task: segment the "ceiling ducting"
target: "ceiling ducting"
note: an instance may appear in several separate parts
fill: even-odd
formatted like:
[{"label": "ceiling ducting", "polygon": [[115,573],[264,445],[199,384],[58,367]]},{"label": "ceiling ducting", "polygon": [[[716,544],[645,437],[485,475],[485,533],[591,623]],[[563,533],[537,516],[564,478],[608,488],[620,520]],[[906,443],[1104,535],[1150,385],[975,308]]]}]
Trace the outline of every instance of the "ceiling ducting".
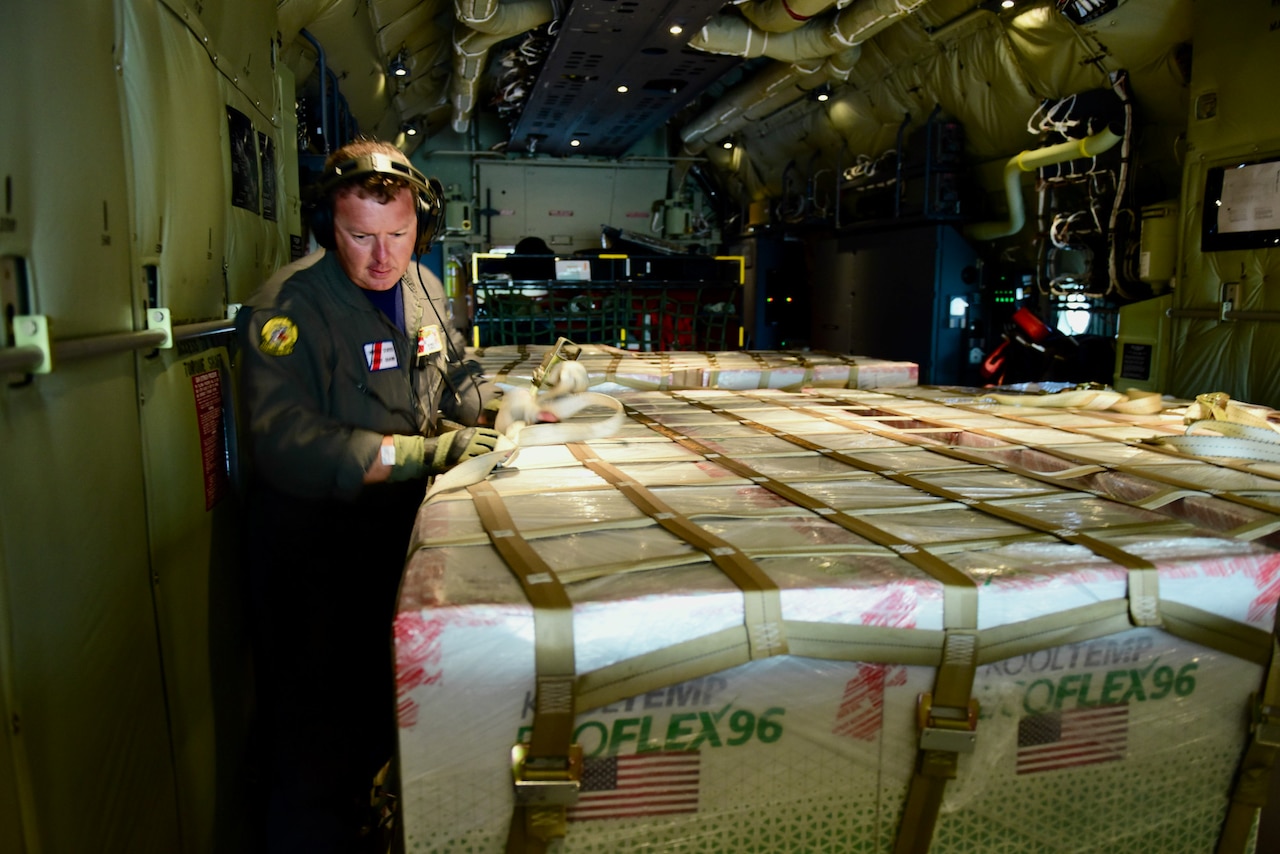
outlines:
[{"label": "ceiling ducting", "polygon": [[690,45],[695,48],[746,57],[764,56],[780,60],[779,64],[768,66],[735,88],[685,126],[681,132],[686,154],[698,154],[717,139],[724,138],[806,96],[810,91],[825,83],[846,80],[860,54],[859,45],[889,26],[927,4],[930,0],[856,0],[847,6],[783,32],[770,33],[736,15],[724,13],[707,24]]},{"label": "ceiling ducting", "polygon": [[664,123],[742,61],[738,58],[691,50],[688,39],[722,8],[724,0],[576,0],[558,26],[554,43],[511,132],[510,149],[553,154],[624,155],[638,140]]},{"label": "ceiling ducting", "polygon": [[526,33],[553,20],[555,11],[551,0],[454,0],[457,22],[453,37],[454,52],[453,73],[450,80],[449,99],[452,106],[452,126],[455,132],[466,133],[476,106],[481,77],[486,69],[490,48],[508,38]]},{"label": "ceiling ducting", "polygon": [[[823,84],[846,80],[858,55],[857,45],[927,3],[923,0],[661,0],[363,0],[368,15],[358,14],[359,0],[281,0],[281,15],[313,26],[330,59],[362,130],[385,134],[400,127],[423,131],[418,140],[447,129],[462,135],[471,130],[478,109],[494,109],[509,131],[507,150],[525,153],[619,157],[711,92],[719,93],[679,133],[688,153],[700,153],[704,145],[784,107]],[[327,28],[342,19],[345,33],[361,17],[369,54],[351,56],[351,43]],[[756,58],[772,60],[728,92],[722,88],[746,62]],[[394,58],[407,59],[409,75],[395,78],[387,69]],[[513,57],[520,60],[519,76],[506,67]]]}]

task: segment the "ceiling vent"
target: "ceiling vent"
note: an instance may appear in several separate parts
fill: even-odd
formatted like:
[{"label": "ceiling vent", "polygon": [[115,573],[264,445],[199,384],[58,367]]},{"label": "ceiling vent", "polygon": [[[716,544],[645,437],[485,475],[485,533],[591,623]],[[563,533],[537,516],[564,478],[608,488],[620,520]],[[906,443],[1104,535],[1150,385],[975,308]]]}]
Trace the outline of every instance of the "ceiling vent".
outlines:
[{"label": "ceiling vent", "polygon": [[613,157],[623,156],[639,139],[666,122],[724,74],[742,62],[741,58],[700,52],[686,47],[690,39],[723,5],[723,0],[645,0],[577,0],[569,8],[532,90],[512,130],[508,150],[560,155],[585,154]]}]

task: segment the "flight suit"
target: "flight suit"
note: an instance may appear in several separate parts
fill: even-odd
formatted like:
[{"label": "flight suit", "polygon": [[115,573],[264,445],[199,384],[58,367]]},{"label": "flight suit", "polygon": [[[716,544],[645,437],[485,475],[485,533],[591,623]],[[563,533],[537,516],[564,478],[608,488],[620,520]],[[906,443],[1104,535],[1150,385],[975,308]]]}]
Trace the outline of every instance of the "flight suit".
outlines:
[{"label": "flight suit", "polygon": [[396,595],[414,518],[425,493],[425,480],[363,485],[362,478],[386,434],[434,435],[443,415],[471,421],[488,389],[468,387],[461,402],[446,380],[449,352],[463,353],[457,339],[447,344],[443,289],[435,277],[413,265],[400,284],[405,331],[380,311],[344,273],[334,254],[319,251],[285,268],[265,284],[238,316],[243,396],[248,415],[252,464],[246,560],[252,595],[263,754],[270,757],[270,802],[265,833],[269,852],[349,852],[357,849],[356,831],[368,817],[369,780],[394,753],[394,690],[391,631]]},{"label": "flight suit", "polygon": [[[449,349],[462,353],[456,340],[446,344],[445,297],[434,277],[412,266],[400,286],[407,330],[428,329],[421,355],[417,339],[391,323],[347,277],[333,255],[322,250],[280,270],[254,297],[241,322],[245,398],[249,413],[254,462],[258,475],[280,490],[301,497],[352,498],[360,492],[363,474],[376,456],[384,434],[432,435],[437,425],[437,406],[456,406],[452,393],[445,396]],[[446,416],[458,421],[458,413],[446,410]]]}]

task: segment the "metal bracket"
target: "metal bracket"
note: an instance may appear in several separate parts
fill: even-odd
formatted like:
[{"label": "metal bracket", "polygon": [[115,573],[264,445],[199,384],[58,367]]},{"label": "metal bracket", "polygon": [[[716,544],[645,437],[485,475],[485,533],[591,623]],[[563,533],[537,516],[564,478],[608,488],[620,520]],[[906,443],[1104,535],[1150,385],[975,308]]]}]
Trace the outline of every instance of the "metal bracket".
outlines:
[{"label": "metal bracket", "polygon": [[917,722],[920,733],[919,746],[921,750],[936,750],[954,753],[972,753],[976,747],[976,729],[979,711],[978,700],[970,698],[968,708],[935,707],[932,702],[932,693],[924,692],[919,695],[917,703]]},{"label": "metal bracket", "polygon": [[1255,741],[1267,747],[1280,747],[1280,707],[1264,705],[1256,702],[1256,694],[1252,706],[1253,712],[1252,716],[1251,727]]},{"label": "metal bracket", "polygon": [[512,748],[512,770],[515,787],[515,799],[517,804],[527,806],[571,806],[577,803],[580,789],[583,760],[581,745],[570,744],[568,755],[563,757],[529,757],[529,744],[519,743]]},{"label": "metal bracket", "polygon": [[1242,286],[1240,282],[1223,282],[1221,288],[1221,302],[1219,316],[1220,321],[1230,321],[1234,319],[1226,316],[1235,310],[1235,306],[1240,302],[1242,290]]},{"label": "metal bracket", "polygon": [[552,366],[561,361],[576,361],[581,353],[581,347],[564,337],[559,337],[552,349],[545,354],[539,366],[532,371],[532,385],[534,389],[538,389]]},{"label": "metal bracket", "polygon": [[161,330],[165,335],[164,341],[158,345],[158,349],[172,349],[174,345],[172,330],[170,309],[165,308],[148,308],[146,312],[148,330]]},{"label": "metal bracket", "polygon": [[937,750],[955,753],[973,753],[976,747],[976,732],[965,730],[954,730],[930,727],[920,731],[919,748],[925,750]]},{"label": "metal bracket", "polygon": [[53,355],[50,341],[48,317],[41,315],[18,315],[13,318],[14,345],[19,348],[30,347],[39,349],[43,357],[42,361],[29,371],[35,374],[47,374],[53,371]]}]

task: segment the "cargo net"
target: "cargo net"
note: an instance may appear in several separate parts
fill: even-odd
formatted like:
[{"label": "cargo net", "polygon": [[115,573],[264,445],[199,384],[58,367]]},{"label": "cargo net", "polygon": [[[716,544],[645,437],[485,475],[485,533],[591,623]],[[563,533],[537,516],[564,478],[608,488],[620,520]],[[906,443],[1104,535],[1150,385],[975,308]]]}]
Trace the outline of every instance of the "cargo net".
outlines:
[{"label": "cargo net", "polygon": [[775,390],[713,388],[619,392],[629,418],[615,437],[567,446],[522,449],[512,470],[466,493],[433,498],[420,513],[395,623],[407,850],[503,852],[513,801],[509,746],[528,736],[541,701],[535,681],[537,620],[512,575],[563,589],[571,602],[576,710],[572,736],[585,755],[579,800],[567,810],[564,852],[887,852],[895,850],[922,745],[921,716],[949,669],[968,662],[975,740],[943,792],[931,854],[1154,853],[1215,850],[1271,646],[1280,576],[1280,465],[1187,457],[1142,440],[1183,431],[1178,408],[1147,416],[1003,405],[931,388]]},{"label": "cargo net", "polygon": [[742,323],[739,302],[741,288],[735,284],[706,283],[652,284],[614,284],[592,287],[566,283],[491,281],[480,280],[475,287],[475,324],[480,347],[552,344],[560,337],[583,343],[604,344],[637,351],[725,351],[739,348]]}]

